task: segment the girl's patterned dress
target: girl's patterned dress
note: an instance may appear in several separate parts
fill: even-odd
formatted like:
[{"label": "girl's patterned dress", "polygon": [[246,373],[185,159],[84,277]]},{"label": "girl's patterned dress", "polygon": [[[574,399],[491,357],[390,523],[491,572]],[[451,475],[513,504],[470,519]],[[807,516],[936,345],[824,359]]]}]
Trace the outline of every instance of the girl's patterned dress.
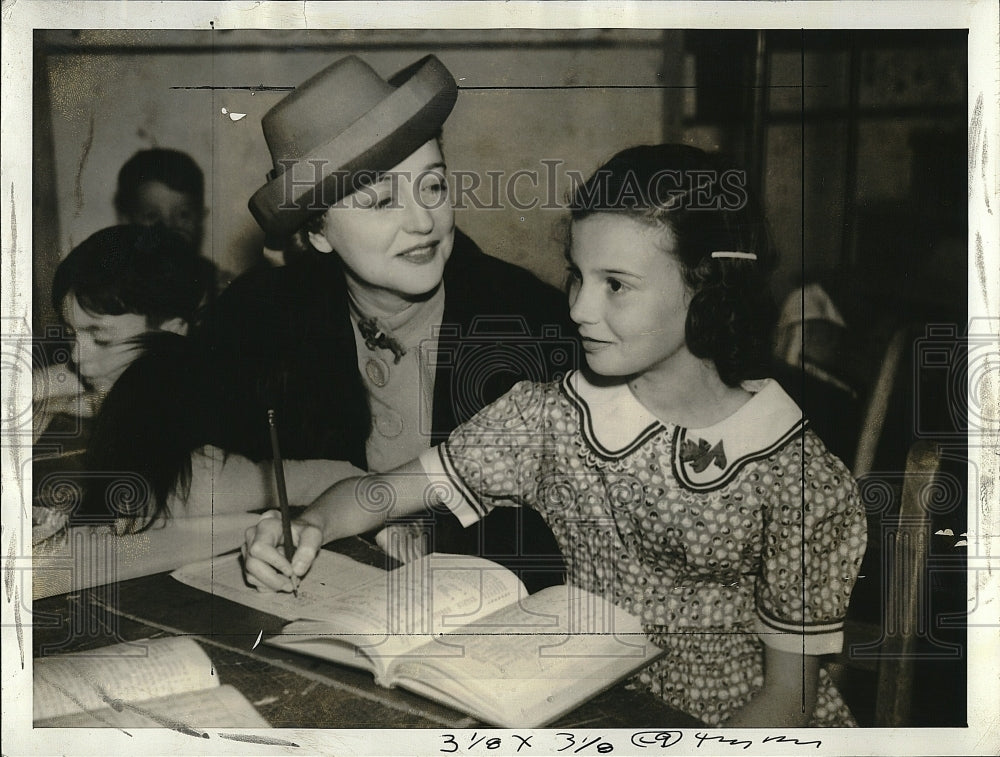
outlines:
[{"label": "girl's patterned dress", "polygon": [[[849,472],[806,427],[800,410],[773,380],[744,385],[755,395],[733,415],[709,428],[691,430],[660,421],[638,402],[626,385],[598,386],[576,371],[559,383],[522,383],[453,432],[447,442],[419,458],[443,500],[466,526],[497,505],[513,503],[538,509],[552,529],[566,560],[569,582],[608,597],[642,619],[648,635],[668,653],[641,671],[637,679],[668,704],[716,726],[744,705],[763,684],[763,647],[818,656],[841,649],[843,619],[867,540],[865,515]],[[822,668],[812,726],[855,725],[852,716]]]}]

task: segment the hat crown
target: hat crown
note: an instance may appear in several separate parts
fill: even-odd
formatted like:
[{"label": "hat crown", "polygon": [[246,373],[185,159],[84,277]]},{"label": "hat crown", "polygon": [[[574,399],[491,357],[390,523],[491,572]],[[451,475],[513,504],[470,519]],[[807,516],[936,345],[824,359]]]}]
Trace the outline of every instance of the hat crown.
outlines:
[{"label": "hat crown", "polygon": [[273,170],[248,202],[251,213],[265,231],[276,236],[292,233],[316,212],[326,209],[370,179],[370,172],[390,170],[439,133],[457,98],[457,85],[451,74],[435,56],[429,54],[398,72],[387,81],[354,55],[343,58],[314,75],[267,112],[262,120],[262,128],[273,162]]},{"label": "hat crown", "polygon": [[282,161],[296,161],[308,155],[317,147],[328,142],[370,111],[396,89],[380,77],[371,67],[356,56],[351,55],[341,59],[309,78],[267,112],[262,119],[262,129],[277,173],[282,172]]}]

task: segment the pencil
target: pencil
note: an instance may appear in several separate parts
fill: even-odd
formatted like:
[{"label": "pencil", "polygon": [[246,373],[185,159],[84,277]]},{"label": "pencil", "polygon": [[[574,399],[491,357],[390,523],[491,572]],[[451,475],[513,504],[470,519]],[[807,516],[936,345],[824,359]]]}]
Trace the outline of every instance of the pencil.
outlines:
[{"label": "pencil", "polygon": [[[283,532],[284,553],[287,560],[291,562],[295,551],[292,541],[290,514],[285,481],[283,461],[281,456],[278,438],[275,413],[272,408],[267,412],[273,456],[273,466],[277,489]],[[292,574],[291,579],[294,597],[298,597],[296,577]]]}]

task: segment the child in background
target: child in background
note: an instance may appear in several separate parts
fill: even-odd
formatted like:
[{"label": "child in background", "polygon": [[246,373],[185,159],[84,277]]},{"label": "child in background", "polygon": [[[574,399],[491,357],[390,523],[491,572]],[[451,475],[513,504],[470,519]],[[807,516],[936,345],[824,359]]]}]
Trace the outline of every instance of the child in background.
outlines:
[{"label": "child in background", "polygon": [[[203,173],[192,158],[181,151],[157,148],[137,152],[120,168],[114,202],[120,224],[149,227],[159,225],[178,233],[197,254],[200,249],[205,214]],[[46,406],[41,424],[35,424],[35,442],[43,429],[59,416],[94,417],[100,396],[81,384],[77,374],[59,364],[34,374],[33,397],[36,406]],[[132,361],[133,345],[126,340],[117,340],[118,348],[101,351],[100,360],[110,363],[98,371],[112,377]],[[49,343],[41,360],[51,363],[53,355],[64,351],[62,343],[55,347]],[[204,258],[199,264],[210,274],[213,281],[219,277],[212,262]],[[202,304],[210,298],[215,289],[211,288],[204,293]],[[116,320],[122,324],[128,318]],[[117,361],[119,366],[109,364]]]},{"label": "child in background", "polygon": [[161,224],[183,236],[196,250],[200,250],[206,208],[204,202],[204,178],[201,170],[192,158],[185,153],[170,149],[155,148],[137,152],[120,168],[114,202],[121,223],[147,226]]},{"label": "child in background", "polygon": [[[148,523],[147,512],[162,508],[179,472],[190,468],[191,441],[181,420],[190,408],[187,389],[194,365],[185,336],[212,281],[211,271],[186,239],[164,227],[118,226],[98,231],[72,250],[57,268],[53,282],[53,302],[73,340],[70,362],[35,372],[35,393],[40,412],[36,413],[36,437],[55,416],[81,406],[95,420],[84,445],[83,466],[86,471],[126,471],[141,476],[151,495],[128,505],[127,516]],[[101,500],[105,493],[101,477],[84,477],[83,503],[72,516],[106,519],[113,515]]]},{"label": "child in background", "polygon": [[[203,224],[208,211],[205,205],[204,176],[196,162],[186,153],[174,149],[154,148],[137,152],[120,168],[114,202],[120,223],[144,226],[162,225],[184,237],[200,253],[203,239]],[[217,290],[224,288],[232,276],[229,272],[218,270],[213,261],[203,257],[205,267],[211,266],[214,286],[207,291],[202,305],[212,301]]]},{"label": "child in background", "polygon": [[[83,474],[72,501],[57,503],[62,514],[70,516],[70,525],[113,522],[121,532],[141,531],[174,515],[196,516],[241,513],[269,506],[272,483],[269,462],[258,464],[203,444],[203,417],[211,411],[200,391],[202,357],[187,333],[213,280],[213,270],[186,239],[162,226],[115,226],[97,232],[71,251],[58,267],[53,281],[53,304],[73,338],[71,362],[35,372],[37,436],[54,417],[81,408],[94,416],[81,458],[72,466],[63,458],[35,457],[35,483],[44,482],[47,469]],[[294,505],[309,503],[333,480],[362,472],[348,464],[334,461],[311,462],[289,462],[291,473],[298,467],[322,471],[320,476],[296,475],[288,493]],[[44,506],[47,500],[43,485],[37,498]],[[312,480],[327,482],[317,489]]]},{"label": "child in background", "polygon": [[76,247],[59,263],[52,285],[52,302],[72,340],[70,361],[36,371],[32,381],[36,408],[35,441],[57,414],[71,414],[92,417],[116,381],[141,352],[141,336],[160,331],[185,335],[210,282],[209,271],[186,240],[163,227],[118,226],[101,230]]},{"label": "child in background", "polygon": [[[743,726],[851,725],[854,721],[828,676],[819,667],[817,656],[840,651],[844,617],[865,545],[865,516],[849,473],[807,426],[797,405],[765,374],[774,309],[766,284],[775,263],[762,216],[748,194],[744,175],[683,144],[626,149],[601,168],[573,196],[569,261],[569,311],[580,332],[589,368],[550,384],[523,382],[452,433],[446,442],[391,473],[334,485],[292,525],[297,550],[290,564],[281,554],[281,520],[266,518],[248,533],[244,550],[248,579],[260,588],[289,591],[291,575],[303,576],[322,543],[372,528],[384,518],[416,512],[439,500],[467,526],[506,500],[538,510],[553,530],[567,563],[568,581],[606,597],[642,619],[649,637],[667,653],[640,673],[638,682],[669,705],[712,725]],[[392,486],[389,510],[358,501],[365,491],[382,492]]]}]

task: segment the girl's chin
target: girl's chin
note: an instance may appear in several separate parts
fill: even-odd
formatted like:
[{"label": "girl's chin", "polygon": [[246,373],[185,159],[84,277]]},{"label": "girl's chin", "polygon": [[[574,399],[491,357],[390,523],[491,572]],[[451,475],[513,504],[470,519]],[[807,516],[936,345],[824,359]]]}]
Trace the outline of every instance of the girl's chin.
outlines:
[{"label": "girl's chin", "polygon": [[585,357],[588,368],[594,373],[600,376],[608,378],[624,377],[632,374],[627,369],[616,361],[600,354],[586,353]]}]

